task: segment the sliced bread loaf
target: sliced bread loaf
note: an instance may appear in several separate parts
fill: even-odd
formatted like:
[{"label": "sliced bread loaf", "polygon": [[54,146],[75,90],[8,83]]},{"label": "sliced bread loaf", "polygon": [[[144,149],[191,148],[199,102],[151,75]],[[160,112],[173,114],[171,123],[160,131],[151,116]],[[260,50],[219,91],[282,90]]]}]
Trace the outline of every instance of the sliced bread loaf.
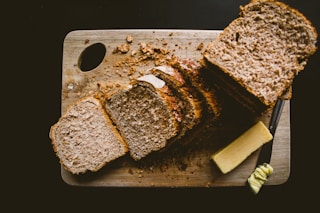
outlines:
[{"label": "sliced bread loaf", "polygon": [[214,82],[209,82],[210,78],[205,75],[206,70],[203,69],[198,61],[188,58],[176,58],[171,61],[172,66],[179,70],[182,75],[188,82],[187,84],[191,87],[197,92],[198,96],[202,101],[205,115],[206,123],[208,124],[212,123],[219,118],[220,114],[222,110],[222,99],[220,95],[218,95],[217,88]]},{"label": "sliced bread loaf", "polygon": [[106,113],[99,99],[89,96],[78,100],[68,108],[65,114],[61,116],[57,123],[56,123],[51,127],[49,135],[51,139],[54,150],[59,158],[61,163],[65,169],[74,174],[84,173],[89,170],[94,172],[97,171],[107,163],[112,161],[124,155],[128,150],[127,146],[124,142],[120,135],[113,125],[110,119]]},{"label": "sliced bread loaf", "polygon": [[182,137],[187,131],[192,129],[195,126],[200,123],[202,116],[202,101],[198,98],[196,93],[193,88],[188,85],[184,78],[178,70],[169,65],[161,65],[163,66],[158,66],[151,69],[150,72],[157,77],[161,79],[166,83],[173,93],[174,96],[177,97],[180,106],[182,110],[183,119],[182,122],[183,127],[180,136]]},{"label": "sliced bread loaf", "polygon": [[176,100],[174,96],[170,96],[170,91],[165,82],[153,75],[147,75],[140,78],[128,89],[113,95],[105,101],[105,107],[108,113],[118,128],[120,133],[127,144],[129,149],[130,155],[135,161],[145,157],[151,153],[162,149],[168,146],[173,138],[177,136],[180,130],[182,118],[180,110]]},{"label": "sliced bread loaf", "polygon": [[[221,87],[228,93],[243,105],[255,112],[260,113],[269,108],[273,107],[277,99],[289,91],[295,77],[305,66],[309,57],[316,51],[317,32],[310,22],[306,17],[296,10],[280,2],[273,0],[252,0],[250,3],[240,8],[241,10],[239,17],[230,23],[217,38],[207,46],[203,54],[203,65],[209,68],[220,81]],[[286,97],[291,97],[289,92]]]}]

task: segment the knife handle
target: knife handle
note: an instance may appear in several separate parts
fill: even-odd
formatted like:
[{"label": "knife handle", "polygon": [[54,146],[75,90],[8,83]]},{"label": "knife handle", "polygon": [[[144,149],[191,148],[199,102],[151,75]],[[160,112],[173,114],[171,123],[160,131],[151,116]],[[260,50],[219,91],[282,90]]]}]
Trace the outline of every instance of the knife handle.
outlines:
[{"label": "knife handle", "polygon": [[283,109],[285,101],[282,99],[278,99],[274,107],[270,121],[269,128],[270,133],[274,136],[275,134],[276,129],[278,125],[281,115],[281,113]]}]

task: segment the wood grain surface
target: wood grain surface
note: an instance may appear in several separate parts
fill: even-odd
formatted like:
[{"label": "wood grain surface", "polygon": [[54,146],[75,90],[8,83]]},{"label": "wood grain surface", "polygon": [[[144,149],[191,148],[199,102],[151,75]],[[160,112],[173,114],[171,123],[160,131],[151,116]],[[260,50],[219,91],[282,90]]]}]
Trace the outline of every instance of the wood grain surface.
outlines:
[{"label": "wood grain surface", "polygon": [[[173,56],[199,60],[206,45],[218,36],[221,31],[217,30],[158,30],[84,30],[72,31],[65,37],[63,55],[62,82],[62,113],[64,113],[67,107],[77,99],[99,89],[104,89],[111,94],[119,89],[128,85],[131,80],[148,72],[148,69],[154,66],[163,64],[169,58]],[[270,110],[259,117],[255,117],[235,103],[230,98],[225,97],[225,108],[220,120],[205,132],[201,133],[191,144],[174,146],[166,151],[152,154],[147,158],[136,162],[127,155],[107,165],[98,172],[79,175],[72,175],[61,167],[61,174],[64,181],[70,185],[81,186],[143,187],[209,187],[232,186],[242,186],[246,184],[246,180],[254,169],[259,152],[258,150],[250,156],[239,166],[228,174],[223,175],[210,159],[210,155],[232,141],[257,120],[262,120],[267,126],[270,118]],[[277,185],[286,182],[290,173],[290,102],[286,102],[274,140],[271,164],[274,168],[274,172],[266,184],[271,185]],[[83,70],[82,65],[88,60],[86,55],[89,49],[98,43],[105,47],[106,52],[98,66],[90,70]],[[142,47],[149,47],[148,51],[143,51]],[[126,37],[131,36],[132,41]]]}]

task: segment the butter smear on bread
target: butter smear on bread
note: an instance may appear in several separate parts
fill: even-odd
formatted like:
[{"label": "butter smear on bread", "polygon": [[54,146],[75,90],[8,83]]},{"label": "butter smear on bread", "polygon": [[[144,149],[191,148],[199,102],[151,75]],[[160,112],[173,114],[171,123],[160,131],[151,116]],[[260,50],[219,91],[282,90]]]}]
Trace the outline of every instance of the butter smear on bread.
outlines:
[{"label": "butter smear on bread", "polygon": [[257,122],[257,123],[243,133],[237,138],[228,145],[221,150],[213,154],[212,154],[211,158],[216,164],[218,166],[222,173],[226,174],[235,168],[243,162],[243,161],[264,144],[270,141],[273,137],[268,129],[261,120]]}]

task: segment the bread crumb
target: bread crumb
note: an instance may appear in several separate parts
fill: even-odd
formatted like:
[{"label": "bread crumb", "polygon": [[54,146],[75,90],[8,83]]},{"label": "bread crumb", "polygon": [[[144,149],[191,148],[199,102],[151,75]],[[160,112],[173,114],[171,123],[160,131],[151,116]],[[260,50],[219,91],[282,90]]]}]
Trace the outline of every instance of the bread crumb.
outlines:
[{"label": "bread crumb", "polygon": [[126,36],[126,40],[128,43],[132,43],[133,41],[133,37],[131,35],[127,35],[129,36]]},{"label": "bread crumb", "polygon": [[69,83],[67,86],[67,87],[69,90],[73,90],[75,86],[74,83]]},{"label": "bread crumb", "polygon": [[152,46],[143,42],[141,42],[139,43],[140,47],[140,50],[143,54],[152,55],[154,54],[154,49],[151,47]]},{"label": "bread crumb", "polygon": [[168,168],[169,167],[165,164],[162,164],[160,167],[160,171],[162,172],[166,172]]},{"label": "bread crumb", "polygon": [[131,56],[135,56],[137,53],[137,51],[136,50],[132,50],[131,52]]},{"label": "bread crumb", "polygon": [[202,50],[204,46],[204,43],[202,42],[197,46],[197,50]]},{"label": "bread crumb", "polygon": [[211,182],[207,182],[205,185],[206,189],[207,188],[211,187],[212,183]]},{"label": "bread crumb", "polygon": [[130,168],[129,167],[128,173],[132,175],[134,174],[133,170]]},{"label": "bread crumb", "polygon": [[129,52],[130,48],[130,45],[126,43],[127,44],[123,44],[118,46],[114,49],[113,53],[115,53],[119,52],[124,54],[128,52]]},{"label": "bread crumb", "polygon": [[150,166],[149,169],[149,171],[154,172],[154,166]]},{"label": "bread crumb", "polygon": [[167,44],[168,46],[168,41],[167,40],[163,40],[162,43],[162,45],[166,46]]}]

